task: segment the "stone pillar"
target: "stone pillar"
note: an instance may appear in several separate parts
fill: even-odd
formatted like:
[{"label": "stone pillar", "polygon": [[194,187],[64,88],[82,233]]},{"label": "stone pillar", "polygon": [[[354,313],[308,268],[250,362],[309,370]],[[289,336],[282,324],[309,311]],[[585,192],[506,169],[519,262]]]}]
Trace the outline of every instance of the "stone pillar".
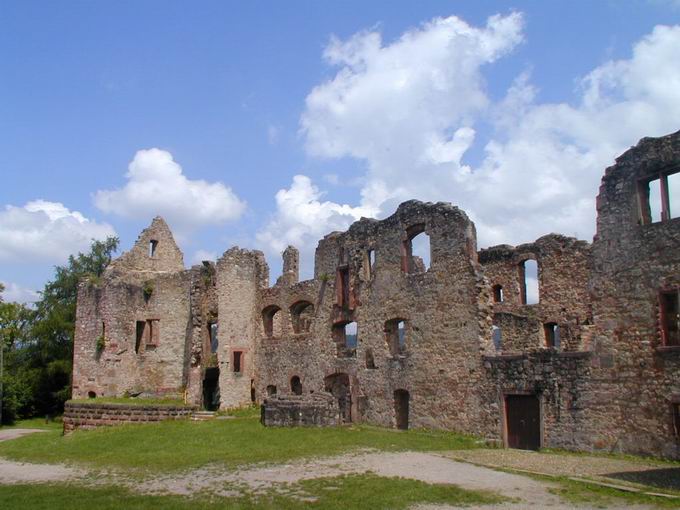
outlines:
[{"label": "stone pillar", "polygon": [[283,264],[282,275],[277,280],[276,285],[278,286],[282,285],[289,286],[299,282],[299,249],[289,245],[282,254]]}]

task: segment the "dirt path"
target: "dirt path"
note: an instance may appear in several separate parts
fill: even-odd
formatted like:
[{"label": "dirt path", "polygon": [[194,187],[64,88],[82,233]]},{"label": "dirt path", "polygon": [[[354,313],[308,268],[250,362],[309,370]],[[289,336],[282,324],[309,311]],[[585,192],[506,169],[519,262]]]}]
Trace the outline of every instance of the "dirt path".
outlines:
[{"label": "dirt path", "polygon": [[15,439],[22,436],[34,433],[45,432],[47,431],[40,429],[22,428],[13,428],[9,429],[0,429],[0,441]]}]

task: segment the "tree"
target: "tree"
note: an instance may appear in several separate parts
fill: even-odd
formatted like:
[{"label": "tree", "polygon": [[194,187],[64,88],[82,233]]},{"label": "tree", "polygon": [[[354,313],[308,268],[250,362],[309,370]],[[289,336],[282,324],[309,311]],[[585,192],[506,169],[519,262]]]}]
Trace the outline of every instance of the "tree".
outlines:
[{"label": "tree", "polygon": [[73,343],[75,328],[76,304],[79,283],[84,279],[96,280],[100,278],[118,246],[118,238],[110,237],[103,241],[93,241],[89,253],[70,256],[66,265],[56,267],[54,279],[48,282],[41,293],[41,299],[35,303],[35,310],[24,309],[26,323],[17,334],[12,321],[7,322],[6,338],[11,340],[7,367],[14,386],[19,415],[24,416],[32,414],[43,415],[60,413],[63,409],[63,404],[70,396]]}]

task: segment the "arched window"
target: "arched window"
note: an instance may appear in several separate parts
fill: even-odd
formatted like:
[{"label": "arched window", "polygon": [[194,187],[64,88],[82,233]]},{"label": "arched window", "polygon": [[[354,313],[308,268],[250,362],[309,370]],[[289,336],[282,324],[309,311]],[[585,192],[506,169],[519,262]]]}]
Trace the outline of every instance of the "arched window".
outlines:
[{"label": "arched window", "polygon": [[493,301],[496,303],[501,303],[504,301],[503,290],[503,286],[498,284],[493,286],[492,291],[493,289]]},{"label": "arched window", "polygon": [[521,262],[519,268],[520,279],[521,301],[522,304],[537,304],[539,300],[538,264],[536,260],[528,259]]},{"label": "arched window", "polygon": [[430,269],[431,261],[431,251],[429,235],[425,231],[425,224],[419,224],[409,227],[406,231],[407,239],[403,242],[402,263],[402,270],[407,273],[423,273]]},{"label": "arched window", "polygon": [[314,312],[314,308],[313,304],[307,301],[298,301],[290,307],[291,319],[294,334],[296,334],[309,332]]},{"label": "arched window", "polygon": [[290,381],[291,389],[292,393],[295,395],[302,395],[302,384],[299,376],[293,376]]},{"label": "arched window", "polygon": [[265,308],[262,312],[262,316],[264,336],[269,337],[280,337],[282,333],[282,329],[283,315],[280,308],[274,304]]}]

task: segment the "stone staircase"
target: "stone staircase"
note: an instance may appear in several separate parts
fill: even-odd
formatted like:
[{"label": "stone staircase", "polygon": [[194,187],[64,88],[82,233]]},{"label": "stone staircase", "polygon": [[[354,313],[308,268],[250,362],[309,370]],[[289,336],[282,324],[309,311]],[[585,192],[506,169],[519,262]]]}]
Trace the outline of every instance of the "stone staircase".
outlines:
[{"label": "stone staircase", "polygon": [[192,413],[191,418],[192,421],[205,421],[215,419],[217,413],[213,411],[197,410]]}]

